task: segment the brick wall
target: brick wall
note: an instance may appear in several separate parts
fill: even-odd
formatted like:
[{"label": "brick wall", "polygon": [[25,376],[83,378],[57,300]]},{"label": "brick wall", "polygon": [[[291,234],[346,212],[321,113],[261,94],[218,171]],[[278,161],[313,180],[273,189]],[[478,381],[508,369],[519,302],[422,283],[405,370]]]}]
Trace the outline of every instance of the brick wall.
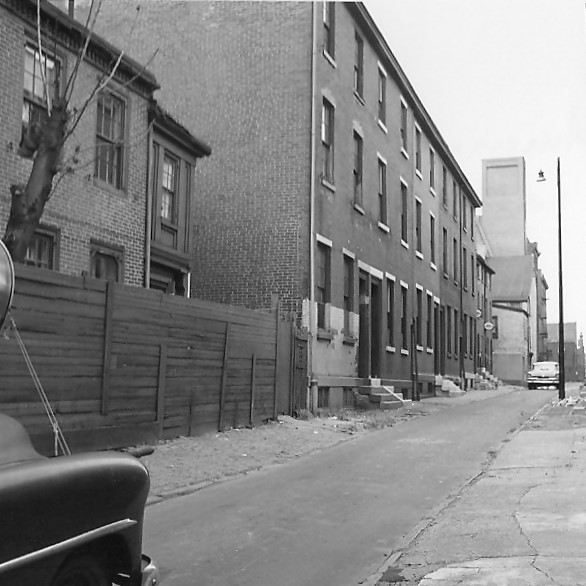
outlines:
[{"label": "brick wall", "polygon": [[[60,230],[59,271],[71,275],[79,275],[90,269],[90,239],[124,248],[125,284],[142,285],[144,277],[144,244],[146,203],[147,149],[147,99],[126,88],[120,91],[127,101],[126,122],[128,130],[125,155],[126,189],[122,191],[111,189],[95,180],[93,176],[94,166],[93,162],[96,126],[96,101],[90,105],[77,128],[66,144],[63,160],[67,160],[78,146],[81,169],[61,181],[46,206],[41,223]],[[16,155],[21,133],[25,31],[33,29],[16,15],[0,6],[0,75],[3,82],[0,91],[0,225],[5,226],[10,210],[10,187],[12,183],[26,182],[33,163]],[[85,63],[80,70],[70,107],[80,107],[97,83],[98,70]],[[73,69],[75,55],[58,44],[49,44],[64,61],[66,72]]]},{"label": "brick wall", "polygon": [[[302,298],[308,296],[308,269],[306,260],[308,256],[310,155],[311,73],[311,4],[304,2],[177,2],[149,0],[131,3],[106,0],[101,11],[100,26],[112,42],[131,48],[132,54],[145,63],[158,48],[157,54],[149,67],[162,85],[156,99],[192,132],[213,147],[211,157],[199,163],[195,174],[194,220],[195,266],[192,282],[193,295],[204,299],[259,309],[270,308],[271,294],[278,293],[282,299],[284,312],[297,312]],[[127,33],[136,20],[132,36]],[[141,8],[137,19],[135,5]]]}]

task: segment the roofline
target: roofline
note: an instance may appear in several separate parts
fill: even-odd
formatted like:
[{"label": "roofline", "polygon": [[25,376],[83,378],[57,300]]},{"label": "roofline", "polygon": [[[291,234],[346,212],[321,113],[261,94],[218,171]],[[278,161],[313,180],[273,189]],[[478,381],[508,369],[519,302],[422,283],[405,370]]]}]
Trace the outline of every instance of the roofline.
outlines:
[{"label": "roofline", "polygon": [[[122,56],[120,61],[119,70],[140,81],[152,92],[160,88],[155,76],[142,65],[127,55],[122,51],[98,35],[92,32],[89,46],[98,51],[111,57],[113,61],[117,61]],[[64,30],[68,35],[74,38],[78,36],[81,44],[88,33],[84,25],[47,0],[41,0],[41,9],[42,15],[51,20]],[[0,3],[8,9],[21,15],[25,15],[26,11],[36,7],[36,0],[0,0]]]},{"label": "roofline", "polygon": [[152,100],[149,105],[149,115],[153,117],[154,121],[158,128],[167,134],[174,140],[178,140],[189,147],[196,152],[196,156],[201,157],[211,155],[212,150],[210,146],[206,143],[197,138],[160,106],[156,100]]},{"label": "roofline", "polygon": [[443,153],[447,159],[446,163],[464,186],[475,208],[481,207],[482,203],[468,179],[463,172],[442,136],[421,101],[376,24],[368,11],[362,2],[345,2],[346,7],[365,28],[365,32],[369,34],[370,38],[378,47],[390,65],[390,72],[398,83],[417,114],[418,122],[427,132],[434,141],[437,150]]}]

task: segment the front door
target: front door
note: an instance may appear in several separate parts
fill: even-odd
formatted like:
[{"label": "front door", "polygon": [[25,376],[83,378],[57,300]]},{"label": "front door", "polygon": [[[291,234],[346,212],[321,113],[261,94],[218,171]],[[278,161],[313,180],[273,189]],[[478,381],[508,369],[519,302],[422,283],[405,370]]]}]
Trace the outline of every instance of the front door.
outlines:
[{"label": "front door", "polygon": [[380,377],[381,370],[380,366],[381,358],[381,324],[382,322],[381,307],[382,300],[381,295],[381,284],[379,280],[371,279],[370,314],[371,345],[370,376],[376,378]]},{"label": "front door", "polygon": [[359,319],[360,323],[359,327],[358,370],[358,376],[362,378],[368,378],[370,374],[371,335],[370,318],[370,302],[369,279],[369,274],[360,270],[359,277]]}]

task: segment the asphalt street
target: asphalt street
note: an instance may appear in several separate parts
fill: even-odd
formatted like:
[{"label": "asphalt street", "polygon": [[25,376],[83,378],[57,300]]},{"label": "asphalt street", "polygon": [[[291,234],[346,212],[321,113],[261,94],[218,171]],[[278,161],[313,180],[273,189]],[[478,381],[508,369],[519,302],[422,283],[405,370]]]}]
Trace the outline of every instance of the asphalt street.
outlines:
[{"label": "asphalt street", "polygon": [[285,465],[262,471],[185,496],[162,502],[147,508],[144,547],[160,564],[165,586],[211,586],[216,585],[261,586],[358,585],[372,575],[410,532],[424,519],[433,517],[445,501],[472,477],[480,473],[491,457],[519,426],[555,395],[555,391],[517,390],[501,396],[452,407],[390,428],[377,431]]}]

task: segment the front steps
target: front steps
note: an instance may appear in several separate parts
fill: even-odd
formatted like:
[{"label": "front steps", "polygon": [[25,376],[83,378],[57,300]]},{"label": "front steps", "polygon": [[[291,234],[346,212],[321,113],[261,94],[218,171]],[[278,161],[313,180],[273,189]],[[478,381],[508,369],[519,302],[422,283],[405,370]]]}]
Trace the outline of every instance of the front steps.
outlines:
[{"label": "front steps", "polygon": [[386,410],[397,409],[411,403],[394,392],[394,387],[390,386],[381,386],[381,379],[370,379],[368,384],[357,387],[359,407],[367,409],[375,409]]}]

